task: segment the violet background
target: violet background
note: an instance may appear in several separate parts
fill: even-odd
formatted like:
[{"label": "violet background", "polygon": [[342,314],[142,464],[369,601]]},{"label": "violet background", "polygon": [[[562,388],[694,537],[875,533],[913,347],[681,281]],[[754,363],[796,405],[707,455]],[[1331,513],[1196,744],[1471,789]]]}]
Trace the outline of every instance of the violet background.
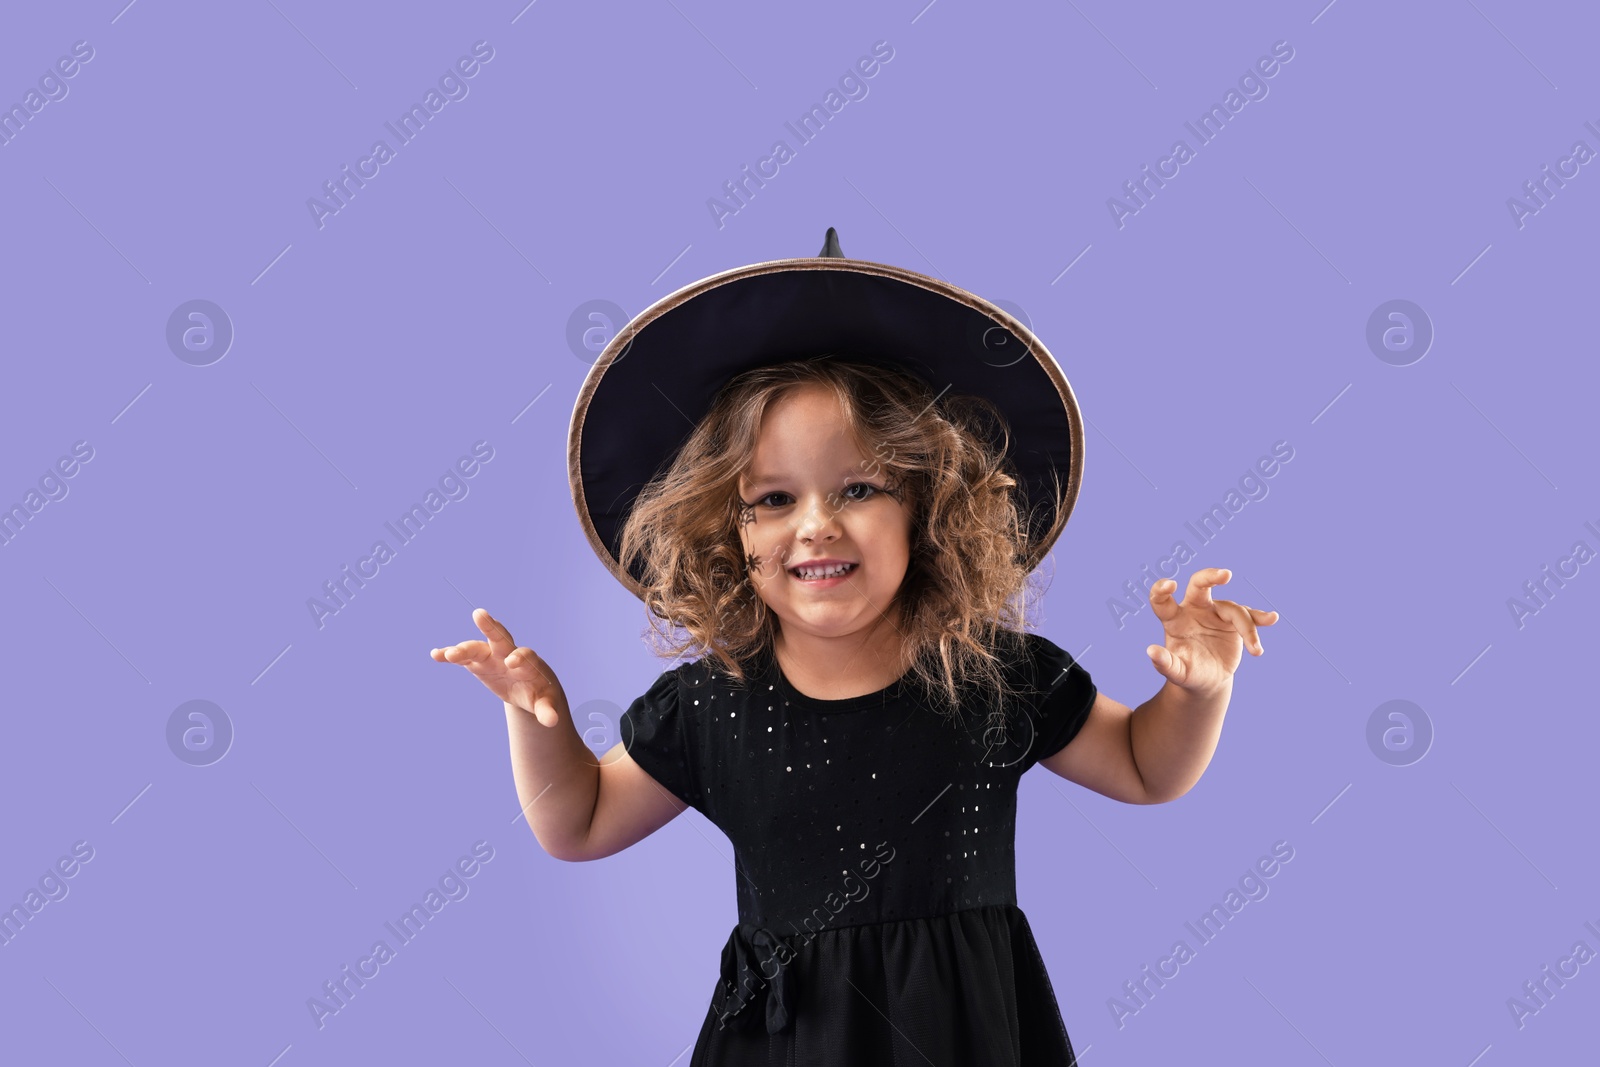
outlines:
[{"label": "violet background", "polygon": [[[610,300],[631,314],[707,273],[817,251],[830,224],[848,256],[912,267],[1021,309],[1065,369],[1090,424],[1081,500],[1053,554],[1043,633],[1080,656],[1104,692],[1136,705],[1160,686],[1143,650],[1161,631],[1147,609],[1119,628],[1106,604],[1281,439],[1295,454],[1191,565],[1234,568],[1222,595],[1284,613],[1240,671],[1219,750],[1196,789],[1167,806],[1123,806],[1036,769],[1020,788],[1017,881],[1073,1041],[1087,1063],[1551,1063],[1593,1058],[1600,979],[1588,965],[1520,1029],[1505,1002],[1582,940],[1600,950],[1600,866],[1594,851],[1593,578],[1586,567],[1519,628],[1507,602],[1600,524],[1591,442],[1598,165],[1590,163],[1519,229],[1506,202],[1600,123],[1592,9],[1573,3],[1113,5],[655,3],[212,4],[115,1],[9,10],[0,40],[0,104],[16,101],[79,39],[96,54],[1,152],[1,503],[10,507],[79,439],[95,455],[0,553],[5,655],[2,904],[18,902],[56,858],[87,839],[95,855],[0,953],[0,1059],[80,1063],[687,1063],[736,914],[729,842],[693,810],[622,855],[574,865],[545,856],[518,815],[500,702],[427,649],[476,636],[468,611],[484,605],[551,662],[600,749],[615,740],[615,718],[665,667],[642,643],[643,609],[595,560],[574,517],[563,461],[571,406],[594,353],[568,345],[569,318],[588,300]],[[305,1005],[479,839],[495,849],[469,888],[320,1030]],[[454,101],[319,230],[305,204],[480,39],[495,53]],[[1159,957],[1277,840],[1296,850],[1269,887],[1120,1029],[1106,1003]],[[321,629],[306,604],[480,439],[495,458]],[[1120,230],[1105,204],[1281,39],[1295,57]],[[824,130],[720,228],[705,205],[733,179],[882,39],[895,54]],[[164,732],[176,707],[196,698],[221,706],[236,732],[225,759],[200,768],[177,759]],[[1437,333],[1424,359],[1394,367],[1367,346],[1368,316],[1396,297],[1421,305]],[[167,347],[168,316],[196,297],[221,305],[236,334],[224,359],[193,367]],[[1418,704],[1435,734],[1424,759],[1393,767],[1368,747],[1368,718],[1395,698]]]}]

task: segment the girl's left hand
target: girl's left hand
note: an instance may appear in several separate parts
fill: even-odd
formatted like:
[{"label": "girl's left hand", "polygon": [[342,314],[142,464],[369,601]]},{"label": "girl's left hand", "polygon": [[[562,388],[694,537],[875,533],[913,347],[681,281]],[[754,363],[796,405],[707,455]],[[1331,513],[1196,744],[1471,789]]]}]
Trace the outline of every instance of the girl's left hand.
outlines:
[{"label": "girl's left hand", "polygon": [[1279,613],[1262,611],[1228,600],[1212,600],[1209,588],[1231,580],[1231,570],[1205,567],[1192,574],[1181,606],[1174,598],[1177,582],[1167,578],[1152,585],[1149,600],[1165,631],[1165,645],[1146,646],[1154,666],[1166,679],[1183,688],[1198,693],[1215,693],[1228,686],[1242,659],[1242,652],[1247,643],[1253,655],[1264,654],[1256,627],[1275,624]]}]

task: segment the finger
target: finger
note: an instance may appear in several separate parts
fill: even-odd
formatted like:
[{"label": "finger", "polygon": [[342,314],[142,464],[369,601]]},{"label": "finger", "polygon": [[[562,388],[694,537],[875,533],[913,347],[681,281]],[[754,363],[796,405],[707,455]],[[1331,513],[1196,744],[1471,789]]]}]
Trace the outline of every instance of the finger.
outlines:
[{"label": "finger", "polygon": [[1220,617],[1229,622],[1240,635],[1246,646],[1256,655],[1262,654],[1263,650],[1253,617],[1244,606],[1229,600],[1214,601],[1215,610]]},{"label": "finger", "polygon": [[477,641],[467,641],[444,649],[443,653],[446,661],[461,665],[473,665],[487,658],[489,651],[489,647],[485,642]]},{"label": "finger", "polygon": [[1199,569],[1191,575],[1184,596],[1184,604],[1189,605],[1192,597],[1197,597],[1196,606],[1211,601],[1210,588],[1216,585],[1224,584],[1231,579],[1231,570],[1212,567]]},{"label": "finger", "polygon": [[1156,616],[1165,623],[1179,616],[1180,608],[1174,598],[1178,583],[1172,579],[1162,579],[1152,585],[1149,592],[1149,599]]},{"label": "finger", "polygon": [[558,724],[560,720],[559,714],[553,702],[548,697],[542,696],[534,702],[533,711],[535,717],[543,726],[552,727]]},{"label": "finger", "polygon": [[1186,671],[1168,649],[1161,645],[1152,644],[1147,647],[1146,651],[1151,660],[1153,667],[1166,679],[1176,684],[1182,684],[1182,677],[1186,675]]},{"label": "finger", "polygon": [[504,662],[506,667],[513,670],[528,669],[532,671],[548,684],[550,676],[540,667],[539,658],[531,649],[524,647],[516,647],[510,654],[506,656]]},{"label": "finger", "polygon": [[1253,621],[1259,625],[1273,625],[1282,618],[1276,610],[1269,611],[1262,609],[1256,609],[1243,604],[1239,605],[1249,613]]},{"label": "finger", "polygon": [[503,659],[515,649],[516,645],[506,628],[484,609],[478,608],[472,612],[472,618],[479,628],[488,638],[491,653]]}]

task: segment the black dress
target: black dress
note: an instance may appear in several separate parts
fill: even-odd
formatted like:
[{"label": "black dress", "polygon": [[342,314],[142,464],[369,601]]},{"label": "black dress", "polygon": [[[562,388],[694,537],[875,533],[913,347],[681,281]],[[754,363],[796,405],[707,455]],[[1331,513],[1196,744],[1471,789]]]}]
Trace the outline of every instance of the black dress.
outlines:
[{"label": "black dress", "polygon": [[994,728],[981,693],[964,702],[961,722],[915,699],[905,679],[873,694],[838,700],[808,698],[790,687],[770,652],[754,662],[742,688],[702,659],[667,671],[624,712],[620,735],[631,756],[653,779],[719,826],[735,847],[738,921],[722,951],[722,970],[689,1065],[937,1065],[941,1067],[1053,1067],[1076,1063],[1045,966],[1015,892],[1014,843],[1017,785],[1022,772],[1071,742],[1086,720],[1097,689],[1086,671],[1050,640],[1029,632],[1006,664],[1009,674],[1027,693],[1003,730]]}]

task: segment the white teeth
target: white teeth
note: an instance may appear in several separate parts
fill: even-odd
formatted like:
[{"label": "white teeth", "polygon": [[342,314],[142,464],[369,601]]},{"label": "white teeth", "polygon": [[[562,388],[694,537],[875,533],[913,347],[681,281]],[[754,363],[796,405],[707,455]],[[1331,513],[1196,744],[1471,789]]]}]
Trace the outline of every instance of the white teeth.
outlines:
[{"label": "white teeth", "polygon": [[838,576],[848,572],[855,564],[843,564],[826,567],[800,567],[795,569],[795,573],[803,580],[813,580]]}]

